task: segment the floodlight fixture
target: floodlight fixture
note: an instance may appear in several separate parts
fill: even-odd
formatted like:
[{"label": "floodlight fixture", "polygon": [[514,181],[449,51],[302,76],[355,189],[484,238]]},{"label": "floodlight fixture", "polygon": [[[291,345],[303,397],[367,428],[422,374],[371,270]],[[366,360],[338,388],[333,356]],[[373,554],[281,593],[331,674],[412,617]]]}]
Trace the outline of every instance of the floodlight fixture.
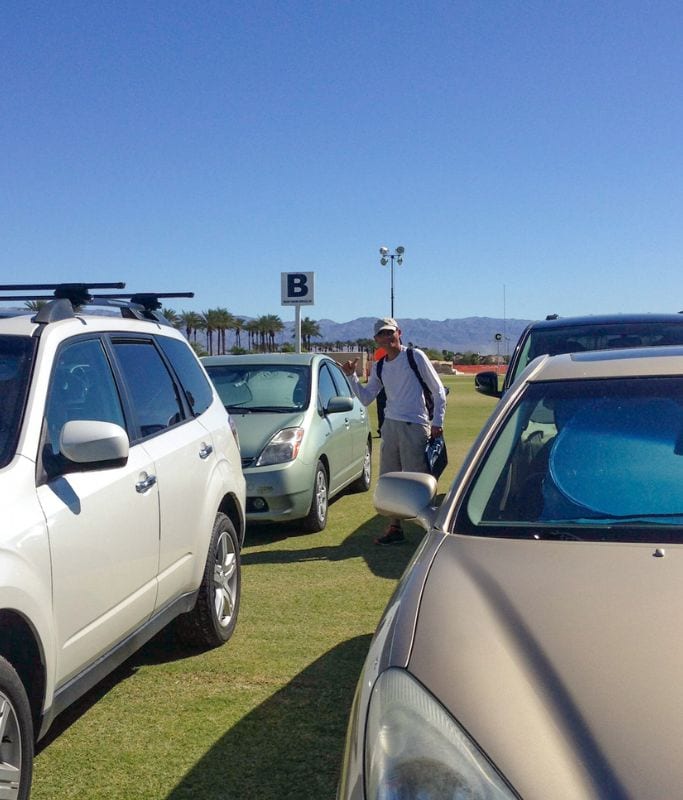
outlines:
[{"label": "floodlight fixture", "polygon": [[403,257],[406,249],[402,246],[396,247],[393,253],[389,253],[389,248],[385,246],[381,246],[379,249],[380,255],[380,264],[385,267],[390,261],[391,263],[391,317],[394,318],[394,259],[399,266],[403,264]]}]

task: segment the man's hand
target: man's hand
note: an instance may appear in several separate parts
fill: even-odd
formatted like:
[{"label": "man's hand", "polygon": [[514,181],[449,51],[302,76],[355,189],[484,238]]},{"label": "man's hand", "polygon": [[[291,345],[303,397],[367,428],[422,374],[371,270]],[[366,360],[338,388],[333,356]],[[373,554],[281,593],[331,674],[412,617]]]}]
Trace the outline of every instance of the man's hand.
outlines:
[{"label": "man's hand", "polygon": [[432,425],[431,428],[431,439],[434,439],[439,437],[443,435],[443,428],[441,427]]},{"label": "man's hand", "polygon": [[342,369],[344,373],[348,376],[355,374],[356,370],[356,365],[358,361],[358,357],[356,359],[348,361],[342,364]]}]

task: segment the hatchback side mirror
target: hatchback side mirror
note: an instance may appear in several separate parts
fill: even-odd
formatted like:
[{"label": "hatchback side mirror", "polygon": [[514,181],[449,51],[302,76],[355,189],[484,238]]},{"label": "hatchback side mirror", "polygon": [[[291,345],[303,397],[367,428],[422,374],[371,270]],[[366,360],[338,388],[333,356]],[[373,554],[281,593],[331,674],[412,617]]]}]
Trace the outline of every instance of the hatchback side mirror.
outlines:
[{"label": "hatchback side mirror", "polygon": [[325,409],[326,414],[345,412],[350,412],[353,408],[353,399],[349,397],[335,396],[330,398]]}]

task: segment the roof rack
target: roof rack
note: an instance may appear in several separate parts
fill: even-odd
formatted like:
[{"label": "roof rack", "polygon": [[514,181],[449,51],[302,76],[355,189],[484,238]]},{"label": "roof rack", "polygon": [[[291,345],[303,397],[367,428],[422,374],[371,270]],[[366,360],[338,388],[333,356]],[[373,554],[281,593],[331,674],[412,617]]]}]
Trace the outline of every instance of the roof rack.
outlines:
[{"label": "roof rack", "polygon": [[[0,301],[30,301],[43,300],[48,302],[33,316],[33,321],[40,324],[47,324],[58,320],[74,317],[81,306],[91,305],[117,308],[123,317],[151,320],[164,324],[171,324],[159,311],[162,306],[160,298],[194,297],[194,292],[158,293],[130,293],[92,294],[93,290],[126,288],[124,281],[115,283],[77,283],[0,285],[0,292],[27,292],[27,294],[0,295]],[[52,295],[34,293],[52,290]]]}]

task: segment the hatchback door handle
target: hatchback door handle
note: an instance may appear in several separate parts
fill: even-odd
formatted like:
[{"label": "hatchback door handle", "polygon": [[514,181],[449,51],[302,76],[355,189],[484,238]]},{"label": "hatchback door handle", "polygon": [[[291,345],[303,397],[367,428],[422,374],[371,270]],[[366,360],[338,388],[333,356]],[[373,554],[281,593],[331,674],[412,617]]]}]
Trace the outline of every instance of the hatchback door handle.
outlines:
[{"label": "hatchback door handle", "polygon": [[147,476],[136,483],[136,491],[139,493],[144,493],[149,489],[156,484],[157,480],[156,475],[145,475]]},{"label": "hatchback door handle", "polygon": [[213,447],[210,445],[203,445],[200,451],[199,450],[199,455],[201,459],[206,459],[213,451]]}]

